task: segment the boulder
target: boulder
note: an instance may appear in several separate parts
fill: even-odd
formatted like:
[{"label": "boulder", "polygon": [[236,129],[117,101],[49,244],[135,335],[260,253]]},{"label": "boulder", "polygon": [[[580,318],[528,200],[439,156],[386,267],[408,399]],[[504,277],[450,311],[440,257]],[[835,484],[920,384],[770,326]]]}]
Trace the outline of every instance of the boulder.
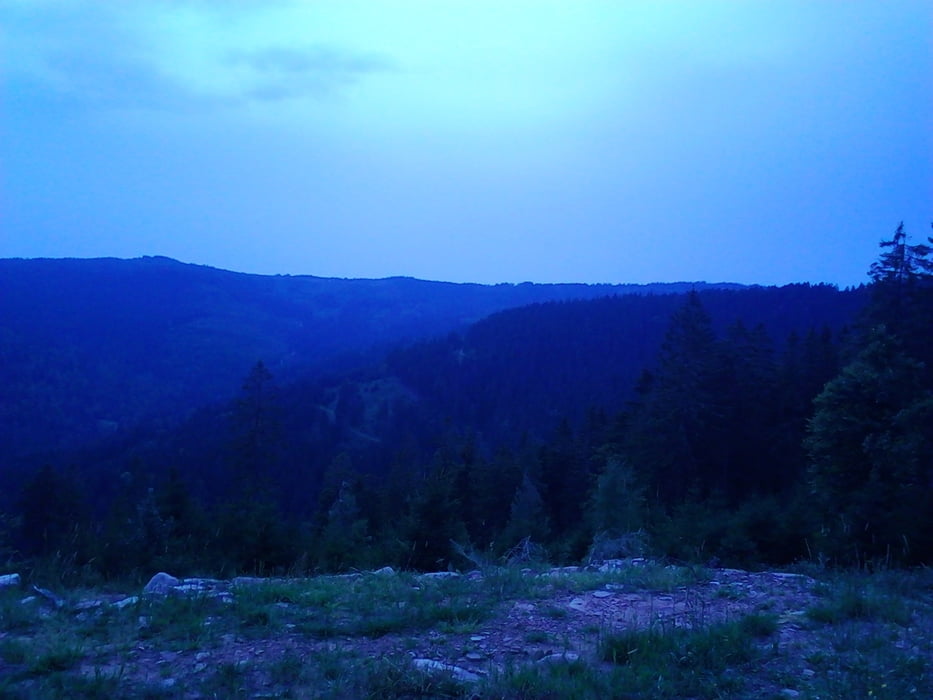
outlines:
[{"label": "boulder", "polygon": [[65,601],[47,589],[41,588],[34,585],[32,587],[33,592],[35,593],[48,603],[52,605],[56,608],[61,608],[65,606]]},{"label": "boulder", "polygon": [[159,572],[153,576],[143,589],[143,594],[164,594],[181,584],[180,580],[164,572]]},{"label": "boulder", "polygon": [[480,676],[460,667],[429,659],[418,658],[411,661],[414,667],[426,672],[436,672],[448,674],[455,680],[463,682],[475,682],[480,680]]},{"label": "boulder", "polygon": [[0,575],[0,589],[10,587],[14,587],[19,586],[21,581],[19,573],[11,573],[13,574]]},{"label": "boulder", "polygon": [[440,571],[438,572],[431,572],[422,574],[419,578],[426,579],[439,579],[456,578],[461,576],[458,572],[448,571]]},{"label": "boulder", "polygon": [[562,653],[554,653],[543,657],[537,661],[538,664],[547,665],[545,664],[572,663],[579,660],[579,655],[571,652],[566,652]]}]

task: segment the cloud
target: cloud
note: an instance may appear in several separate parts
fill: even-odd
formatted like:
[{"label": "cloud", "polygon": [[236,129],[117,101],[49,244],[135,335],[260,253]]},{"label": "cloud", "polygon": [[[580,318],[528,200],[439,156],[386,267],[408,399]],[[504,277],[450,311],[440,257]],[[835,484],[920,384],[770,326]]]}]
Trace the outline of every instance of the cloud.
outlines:
[{"label": "cloud", "polygon": [[0,77],[7,105],[26,114],[121,109],[183,112],[242,106],[251,102],[324,97],[354,83],[368,75],[393,69],[390,61],[382,56],[321,45],[293,46],[294,39],[271,32],[261,36],[242,31],[257,11],[271,12],[277,27],[288,21],[275,10],[284,4],[192,2],[156,0],[129,4],[87,2],[78,7],[66,3],[40,2],[32,6],[22,3],[0,8],[4,55],[10,57],[0,69]]},{"label": "cloud", "polygon": [[277,100],[324,95],[351,84],[370,74],[396,70],[393,62],[383,56],[372,54],[360,54],[320,45],[299,48],[272,47],[251,51],[233,51],[228,56],[228,64],[240,68],[246,68],[251,75],[251,82],[248,92],[249,97],[261,100]]}]

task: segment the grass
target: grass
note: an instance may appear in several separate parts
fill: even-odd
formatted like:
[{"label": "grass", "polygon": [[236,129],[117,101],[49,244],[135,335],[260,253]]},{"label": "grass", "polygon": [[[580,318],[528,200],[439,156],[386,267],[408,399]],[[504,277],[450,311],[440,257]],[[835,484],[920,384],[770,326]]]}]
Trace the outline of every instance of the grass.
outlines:
[{"label": "grass", "polygon": [[810,608],[806,613],[813,621],[826,624],[836,624],[851,620],[875,620],[889,622],[906,627],[910,622],[912,612],[905,598],[880,587],[870,580],[847,578],[829,589],[824,601]]},{"label": "grass", "polygon": [[[153,596],[121,609],[106,605],[80,613],[22,602],[23,591],[0,591],[0,698],[266,697],[363,698],[575,698],[778,697],[782,687],[824,699],[933,697],[933,574],[919,572],[823,574],[815,601],[791,615],[768,612],[760,599],[724,621],[709,609],[710,604],[742,605],[745,592],[740,584],[705,599],[696,591],[711,576],[706,570],[649,565],[606,572],[523,572],[511,567],[486,570],[482,579],[420,577],[414,574],[275,580],[238,586],[230,604],[209,597]],[[607,589],[615,592],[670,593],[685,601],[685,613],[674,622],[646,618],[641,626],[618,627],[608,618],[581,617],[565,605],[568,599]],[[496,655],[467,639],[478,632],[485,639],[519,602],[528,603],[536,622],[515,638],[525,655]],[[413,656],[444,659],[470,670],[486,672],[479,681],[465,682],[444,671],[428,672],[412,666]],[[553,650],[578,653],[577,643],[597,651],[569,660],[535,661]],[[791,623],[804,646],[792,647],[778,629]],[[470,663],[463,656],[470,651],[480,651],[484,661]],[[578,631],[575,643],[566,631],[573,627]],[[276,653],[255,653],[267,647]]]},{"label": "grass", "polygon": [[599,648],[601,659],[624,668],[623,678],[627,687],[646,693],[655,693],[655,697],[714,696],[711,694],[741,689],[741,668],[760,658],[763,653],[759,640],[771,636],[777,629],[776,618],[754,614],[736,620],[695,628],[657,624],[644,628],[631,628],[608,634],[601,640]]}]

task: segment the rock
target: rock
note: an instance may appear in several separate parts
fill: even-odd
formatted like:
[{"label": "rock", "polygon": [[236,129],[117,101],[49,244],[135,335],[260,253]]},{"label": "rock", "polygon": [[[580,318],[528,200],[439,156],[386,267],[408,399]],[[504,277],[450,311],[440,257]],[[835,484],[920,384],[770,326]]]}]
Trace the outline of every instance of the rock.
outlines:
[{"label": "rock", "polygon": [[143,589],[143,594],[164,594],[168,592],[172,589],[181,584],[180,580],[164,572],[159,572],[153,576]]},{"label": "rock", "polygon": [[571,600],[568,606],[572,609],[579,611],[585,611],[586,608],[584,599],[578,597]]},{"label": "rock", "polygon": [[475,652],[469,652],[465,654],[465,658],[470,661],[481,661],[486,657],[482,654],[474,651]]},{"label": "rock", "polygon": [[441,571],[439,572],[434,572],[426,573],[422,574],[419,578],[426,579],[440,579],[455,578],[460,577],[459,573],[451,571]]},{"label": "rock", "polygon": [[626,561],[619,559],[610,559],[604,561],[599,567],[598,571],[601,573],[607,573],[619,570],[626,566]]},{"label": "rock", "polygon": [[131,596],[115,602],[111,605],[119,610],[122,610],[129,606],[134,605],[139,602],[139,596]]},{"label": "rock", "polygon": [[557,653],[548,655],[543,657],[536,662],[539,664],[568,663],[576,662],[579,658],[579,655],[574,653],[567,652],[565,653]]},{"label": "rock", "polygon": [[780,696],[788,698],[794,698],[799,697],[800,693],[796,690],[788,688],[780,690]]},{"label": "rock", "polygon": [[815,583],[815,580],[808,576],[803,574],[784,572],[769,572],[769,575],[774,578],[781,580],[792,581],[798,581],[802,583]]},{"label": "rock", "polygon": [[47,589],[41,588],[34,585],[31,588],[36,594],[57,608],[61,608],[65,606],[65,601]]},{"label": "rock", "polygon": [[456,680],[464,682],[476,682],[481,679],[478,675],[463,668],[429,659],[417,658],[412,661],[414,667],[427,672],[438,672],[448,674]]},{"label": "rock", "polygon": [[10,587],[20,586],[21,580],[19,573],[11,573],[13,574],[0,575],[0,589]]},{"label": "rock", "polygon": [[390,566],[385,566],[381,568],[374,571],[373,573],[377,575],[381,575],[386,576],[393,575],[397,572]]},{"label": "rock", "polygon": [[27,605],[37,601],[39,599],[35,596],[28,596],[22,599],[21,599],[20,603],[23,605]]},{"label": "rock", "polygon": [[592,593],[593,597],[599,599],[611,597],[613,594],[613,592],[608,590],[597,590]]}]

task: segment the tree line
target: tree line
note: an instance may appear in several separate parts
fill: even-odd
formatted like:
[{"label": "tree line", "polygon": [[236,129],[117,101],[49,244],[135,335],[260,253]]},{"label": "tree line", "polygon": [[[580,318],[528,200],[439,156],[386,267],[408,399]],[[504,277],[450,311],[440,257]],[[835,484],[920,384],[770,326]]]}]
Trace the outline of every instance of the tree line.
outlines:
[{"label": "tree line", "polygon": [[[604,321],[624,307],[608,300],[541,306],[476,325],[468,334],[420,344],[389,356],[383,366],[333,383],[279,388],[262,362],[250,371],[237,401],[192,423],[188,433],[146,437],[129,448],[38,469],[24,482],[18,499],[0,519],[0,555],[98,577],[151,574],[156,568],[185,573],[336,571],[387,565],[419,569],[470,568],[486,562],[538,557],[565,564],[595,557],[648,555],[743,566],[814,559],[841,564],[920,564],[933,560],[933,328],[933,266],[928,245],[912,245],[900,226],[871,269],[867,300],[853,325],[792,331],[776,343],[764,323],[715,322],[706,307],[714,298],[695,292],[670,300],[666,316],[647,314],[639,327],[658,326],[657,344],[618,344]],[[800,288],[799,302],[825,295],[827,290]],[[628,360],[614,369],[612,360],[627,352],[643,361]],[[550,333],[535,335],[531,329],[550,323]],[[786,313],[804,313],[803,302]]]}]

